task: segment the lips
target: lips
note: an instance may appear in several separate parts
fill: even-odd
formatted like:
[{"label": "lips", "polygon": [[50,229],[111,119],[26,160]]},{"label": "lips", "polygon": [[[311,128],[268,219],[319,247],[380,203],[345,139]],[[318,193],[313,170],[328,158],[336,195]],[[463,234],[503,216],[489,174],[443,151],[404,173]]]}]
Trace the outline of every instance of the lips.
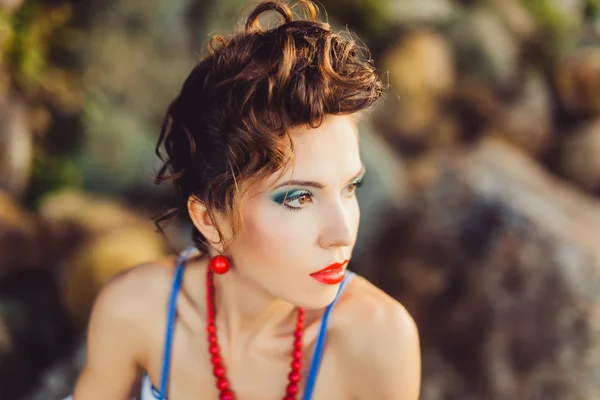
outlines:
[{"label": "lips", "polygon": [[348,262],[348,260],[346,260],[341,263],[335,263],[330,265],[319,271],[310,274],[311,277],[322,283],[330,285],[334,285],[340,283],[344,278],[346,271],[344,267]]}]

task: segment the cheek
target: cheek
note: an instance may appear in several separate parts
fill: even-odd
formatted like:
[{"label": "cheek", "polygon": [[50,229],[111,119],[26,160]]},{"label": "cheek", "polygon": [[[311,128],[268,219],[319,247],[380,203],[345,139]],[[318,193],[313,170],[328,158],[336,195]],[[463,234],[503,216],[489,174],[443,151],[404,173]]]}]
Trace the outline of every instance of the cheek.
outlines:
[{"label": "cheek", "polygon": [[265,256],[269,258],[276,258],[278,253],[288,257],[297,250],[301,251],[313,242],[314,232],[314,225],[311,217],[303,210],[298,212],[288,211],[279,206],[273,206],[269,204],[263,204],[248,209],[244,219],[243,236],[244,247],[246,251],[250,251],[257,255]]},{"label": "cheek", "polygon": [[351,225],[355,236],[355,238],[358,231],[360,223],[360,207],[357,201],[358,200],[354,200],[354,205],[351,212],[350,217]]}]

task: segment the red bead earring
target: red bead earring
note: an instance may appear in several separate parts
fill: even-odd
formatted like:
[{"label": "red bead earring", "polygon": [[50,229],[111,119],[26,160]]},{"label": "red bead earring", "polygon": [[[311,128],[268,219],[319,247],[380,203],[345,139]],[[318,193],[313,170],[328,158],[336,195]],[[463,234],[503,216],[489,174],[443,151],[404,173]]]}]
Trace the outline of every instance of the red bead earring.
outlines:
[{"label": "red bead earring", "polygon": [[222,255],[218,255],[210,259],[209,266],[209,268],[215,273],[221,275],[221,274],[225,274],[230,268],[230,263],[228,258]]}]

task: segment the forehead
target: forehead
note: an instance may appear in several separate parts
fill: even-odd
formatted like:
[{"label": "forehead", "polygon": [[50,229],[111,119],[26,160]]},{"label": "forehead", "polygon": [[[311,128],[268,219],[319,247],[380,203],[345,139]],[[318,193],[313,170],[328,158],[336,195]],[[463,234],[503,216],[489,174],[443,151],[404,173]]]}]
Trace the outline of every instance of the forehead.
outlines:
[{"label": "forehead", "polygon": [[312,180],[326,184],[332,180],[337,183],[341,179],[347,179],[357,172],[361,166],[359,147],[359,138],[355,115],[336,116],[328,115],[324,119],[322,124],[318,128],[302,127],[296,127],[291,133],[292,140],[294,145],[294,161],[280,178],[278,173],[269,181],[274,183],[281,180],[292,179]]},{"label": "forehead", "polygon": [[362,165],[359,149],[359,137],[357,125],[359,114],[350,114],[352,115],[340,116],[328,115],[323,119],[323,123],[317,128],[305,127],[294,127],[290,133],[294,146],[294,154],[293,159],[285,170],[276,172],[261,181],[250,180],[243,183],[247,198],[251,199],[283,181],[294,180],[314,181],[324,185],[336,184],[349,179],[361,169]]},{"label": "forehead", "polygon": [[358,134],[354,116],[339,116],[329,115],[324,118],[323,122],[318,128],[302,127],[297,127],[291,132],[292,140],[294,144],[295,151],[296,167],[301,166],[298,164],[310,164],[317,163],[330,164],[332,160],[336,160],[341,161],[350,158],[358,156]]}]

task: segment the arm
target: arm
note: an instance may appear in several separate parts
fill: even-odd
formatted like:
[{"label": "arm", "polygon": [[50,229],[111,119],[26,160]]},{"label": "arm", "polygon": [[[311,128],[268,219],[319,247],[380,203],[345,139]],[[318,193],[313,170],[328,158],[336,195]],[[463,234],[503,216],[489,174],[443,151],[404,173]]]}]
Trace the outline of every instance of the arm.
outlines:
[{"label": "arm", "polygon": [[421,362],[419,338],[415,323],[404,307],[397,303],[384,305],[380,304],[378,308],[362,318],[363,322],[361,332],[352,335],[351,351],[345,353],[353,359],[347,360],[352,367],[353,371],[351,375],[356,377],[351,384],[357,399],[362,400],[378,399],[387,400],[418,400],[421,382]]},{"label": "arm", "polygon": [[413,319],[402,306],[397,306],[396,310],[392,311],[391,319],[382,329],[388,328],[382,336],[382,343],[387,344],[380,348],[379,359],[382,372],[373,387],[381,392],[375,397],[379,399],[402,400],[419,400],[421,381],[421,365],[420,344],[418,331]]},{"label": "arm", "polygon": [[131,398],[132,391],[138,379],[141,349],[140,341],[142,337],[136,317],[140,315],[140,301],[135,296],[136,291],[132,289],[132,277],[126,274],[112,281],[102,290],[97,299],[93,309],[88,329],[86,362],[76,385],[73,396],[73,400],[103,400],[107,399],[124,400]]}]

